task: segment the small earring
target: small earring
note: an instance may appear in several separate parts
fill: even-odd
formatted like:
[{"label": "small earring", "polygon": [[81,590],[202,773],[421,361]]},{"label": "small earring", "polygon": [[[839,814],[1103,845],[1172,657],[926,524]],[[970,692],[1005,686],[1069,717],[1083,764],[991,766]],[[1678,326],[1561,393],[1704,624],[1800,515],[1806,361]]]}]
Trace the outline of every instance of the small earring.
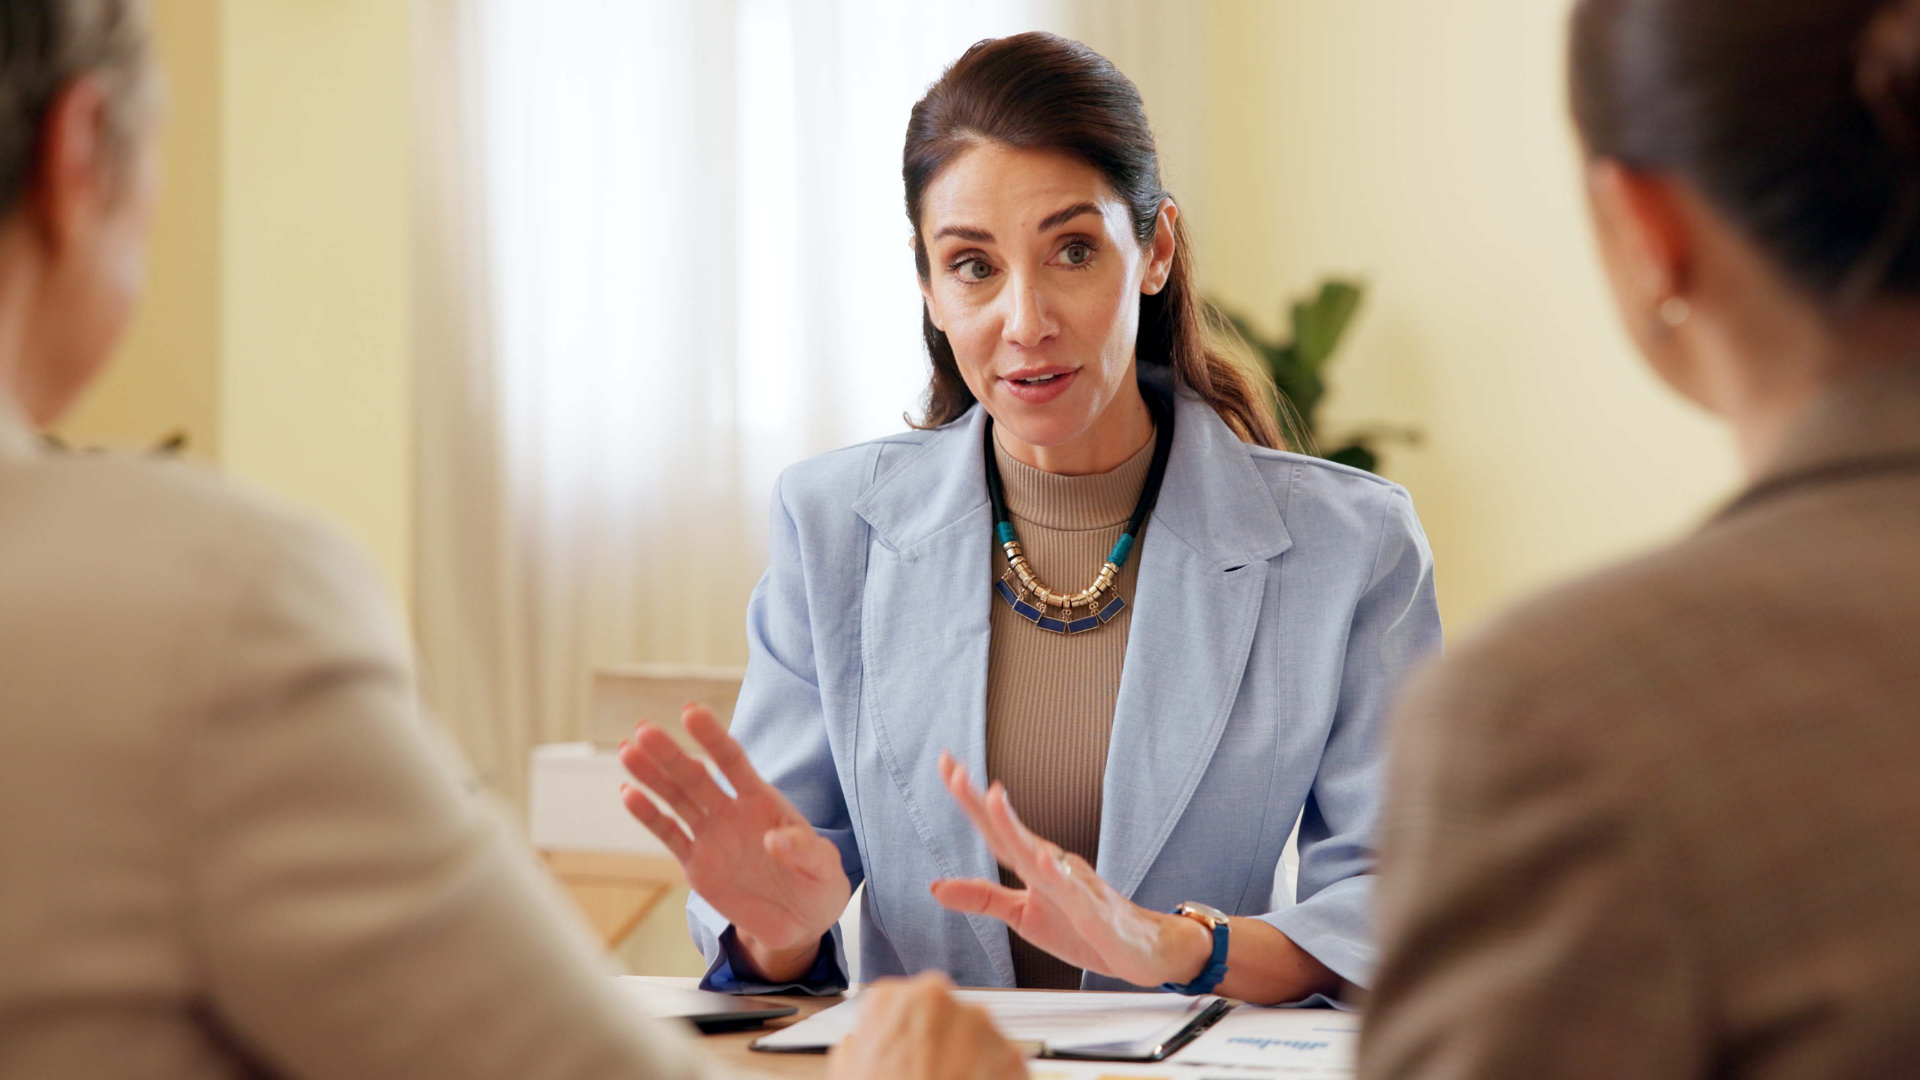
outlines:
[{"label": "small earring", "polygon": [[1658,310],[1659,320],[1670,330],[1678,330],[1688,322],[1691,316],[1691,304],[1680,296],[1675,295],[1667,298],[1660,303]]}]

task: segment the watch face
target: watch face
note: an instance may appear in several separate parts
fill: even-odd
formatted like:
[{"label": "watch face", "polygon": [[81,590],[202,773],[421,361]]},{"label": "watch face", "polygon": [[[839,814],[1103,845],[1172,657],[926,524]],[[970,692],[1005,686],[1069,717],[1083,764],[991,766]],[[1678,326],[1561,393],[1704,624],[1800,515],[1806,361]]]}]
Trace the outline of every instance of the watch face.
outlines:
[{"label": "watch face", "polygon": [[1179,907],[1180,913],[1200,916],[1217,924],[1229,922],[1229,916],[1216,908],[1202,903],[1188,901],[1183,903]]}]

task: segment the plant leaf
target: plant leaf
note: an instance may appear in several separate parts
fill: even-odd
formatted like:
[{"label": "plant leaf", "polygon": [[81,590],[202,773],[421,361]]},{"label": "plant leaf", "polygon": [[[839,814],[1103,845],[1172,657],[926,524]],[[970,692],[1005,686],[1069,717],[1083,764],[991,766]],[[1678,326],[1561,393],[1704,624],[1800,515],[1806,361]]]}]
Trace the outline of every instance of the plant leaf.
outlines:
[{"label": "plant leaf", "polygon": [[1319,295],[1311,301],[1294,304],[1292,311],[1295,345],[1302,366],[1317,372],[1330,360],[1359,310],[1364,294],[1362,287],[1353,283],[1336,280],[1323,282]]},{"label": "plant leaf", "polygon": [[1370,472],[1378,473],[1378,458],[1375,452],[1362,442],[1356,442],[1325,455],[1328,460]]}]

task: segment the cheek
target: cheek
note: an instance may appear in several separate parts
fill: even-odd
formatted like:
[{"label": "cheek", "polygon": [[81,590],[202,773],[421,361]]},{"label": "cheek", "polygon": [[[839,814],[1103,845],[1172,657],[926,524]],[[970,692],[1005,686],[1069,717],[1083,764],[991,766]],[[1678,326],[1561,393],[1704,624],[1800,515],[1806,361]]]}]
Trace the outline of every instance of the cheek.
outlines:
[{"label": "cheek", "polygon": [[980,373],[992,362],[999,339],[1002,323],[991,298],[954,290],[938,295],[945,334],[964,379],[978,394]]},{"label": "cheek", "polygon": [[1088,362],[1097,359],[1109,368],[1122,368],[1131,359],[1137,337],[1139,320],[1139,295],[1128,280],[1088,282],[1065,295],[1056,307],[1056,315],[1065,337],[1079,349],[1086,351]]},{"label": "cheek", "polygon": [[1126,288],[1118,291],[1112,298],[1107,317],[1113,329],[1111,343],[1123,354],[1118,358],[1124,361],[1130,358],[1137,340],[1142,296],[1137,289]]}]

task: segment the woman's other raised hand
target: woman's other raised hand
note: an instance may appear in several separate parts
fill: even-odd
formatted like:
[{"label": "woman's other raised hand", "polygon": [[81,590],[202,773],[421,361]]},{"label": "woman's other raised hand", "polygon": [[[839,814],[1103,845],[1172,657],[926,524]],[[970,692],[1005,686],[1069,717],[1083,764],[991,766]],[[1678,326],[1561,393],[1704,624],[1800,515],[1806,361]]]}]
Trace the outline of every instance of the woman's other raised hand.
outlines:
[{"label": "woman's other raised hand", "polygon": [[845,910],[851,891],[836,845],[818,834],[786,797],[757,774],[743,750],[705,707],[689,704],[681,714],[684,728],[707,753],[734,791],[729,795],[702,762],[684,752],[666,732],[644,721],[618,751],[621,762],[638,782],[654,792],[679,818],[663,813],[643,790],[623,784],[622,799],[627,810],[656,836],[679,861],[692,888],[733,924],[737,939],[767,982],[783,982],[802,977],[817,961],[819,941]]},{"label": "woman's other raised hand", "polygon": [[1032,833],[1018,819],[998,781],[984,793],[975,788],[965,767],[943,753],[939,766],[948,791],[986,841],[999,863],[1019,876],[1025,888],[1016,889],[981,879],[949,879],[932,883],[935,901],[952,911],[996,917],[1034,945],[1075,966],[1137,985],[1151,986],[1194,979],[1205,966],[1212,937],[1194,921],[1136,906],[1100,878],[1085,860]]}]

